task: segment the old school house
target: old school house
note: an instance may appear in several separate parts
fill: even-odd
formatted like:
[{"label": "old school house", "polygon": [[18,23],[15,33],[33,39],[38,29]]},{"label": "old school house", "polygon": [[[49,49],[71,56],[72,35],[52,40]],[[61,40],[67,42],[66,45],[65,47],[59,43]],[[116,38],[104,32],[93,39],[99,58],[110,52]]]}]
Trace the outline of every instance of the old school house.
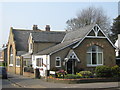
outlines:
[{"label": "old school house", "polygon": [[8,71],[14,73],[19,74],[23,74],[23,68],[31,65],[34,69],[39,68],[41,76],[45,76],[45,71],[48,70],[52,70],[53,68],[64,69],[70,74],[73,74],[82,69],[83,70],[93,70],[96,66],[101,65],[113,66],[116,64],[115,59],[115,47],[113,44],[100,27],[96,24],[92,24],[73,31],[51,31],[49,25],[46,25],[45,30],[42,30],[38,29],[37,25],[33,25],[33,30],[25,30],[15,29],[11,28],[8,43],[8,47],[7,51],[8,57]]}]

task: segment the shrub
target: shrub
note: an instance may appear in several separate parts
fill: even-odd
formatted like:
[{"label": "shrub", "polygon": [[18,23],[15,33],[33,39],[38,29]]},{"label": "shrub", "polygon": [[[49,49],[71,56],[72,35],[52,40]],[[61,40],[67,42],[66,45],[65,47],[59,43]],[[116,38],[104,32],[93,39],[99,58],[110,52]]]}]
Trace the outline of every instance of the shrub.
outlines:
[{"label": "shrub", "polygon": [[117,65],[116,65],[111,68],[112,72],[112,76],[115,77],[120,77],[120,67]]},{"label": "shrub", "polygon": [[66,76],[65,74],[65,79],[76,79],[81,78],[81,76],[72,74],[67,74]]},{"label": "shrub", "polygon": [[81,77],[87,78],[92,77],[92,72],[88,71],[80,71],[79,73],[83,76]]},{"label": "shrub", "polygon": [[78,73],[75,74],[79,76],[82,77],[82,74]]},{"label": "shrub", "polygon": [[97,77],[111,77],[112,75],[111,68],[107,66],[103,66],[105,65],[102,66],[98,66],[95,68],[95,72]]},{"label": "shrub", "polygon": [[59,78],[64,78],[64,75],[68,74],[67,73],[67,72],[63,70],[60,70],[56,72],[56,76]]}]

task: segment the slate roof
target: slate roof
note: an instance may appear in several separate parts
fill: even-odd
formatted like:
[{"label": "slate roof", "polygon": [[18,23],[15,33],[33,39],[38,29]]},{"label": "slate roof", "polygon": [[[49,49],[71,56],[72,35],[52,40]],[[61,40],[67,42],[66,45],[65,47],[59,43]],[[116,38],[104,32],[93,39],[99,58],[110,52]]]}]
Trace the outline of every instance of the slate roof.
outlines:
[{"label": "slate roof", "polygon": [[24,51],[17,51],[17,56],[23,55],[24,54],[28,52]]},{"label": "slate roof", "polygon": [[37,53],[37,55],[47,55],[55,51],[65,47],[66,46],[67,48],[68,45],[72,45],[77,43],[81,40],[79,39],[76,40],[63,42],[54,46],[44,50]]},{"label": "slate roof", "polygon": [[65,42],[66,41],[73,40],[79,38],[83,38],[93,27],[94,26],[96,25],[94,24],[90,24],[92,25],[88,25],[84,27],[79,28],[81,29],[70,31],[68,31],[65,36],[64,41]]},{"label": "slate roof", "polygon": [[59,50],[63,48],[74,44],[77,43],[83,39],[81,38],[85,38],[84,37],[95,25],[96,24],[92,24],[90,25],[89,25],[85,27],[83,27],[77,30],[67,32],[63,40],[63,42],[61,42],[61,43],[57,45],[44,50],[37,53],[38,55],[42,55],[49,54],[55,51]]},{"label": "slate roof", "polygon": [[22,51],[26,51],[27,53],[28,49],[28,39],[31,32],[32,34],[33,40],[36,42],[51,42],[60,43],[64,37],[65,36],[65,32],[51,31],[47,32],[49,31],[43,31],[39,30],[33,31],[35,30],[27,30],[13,29],[12,31],[14,36],[15,44],[16,42],[16,47],[17,51],[21,51],[23,52],[19,52],[16,54],[20,55],[25,53]]},{"label": "slate roof", "polygon": [[33,30],[25,30],[13,29],[14,41],[15,39],[16,47],[17,51],[28,51],[28,41],[29,35],[32,31],[33,33]]},{"label": "slate roof", "polygon": [[31,33],[33,41],[36,42],[49,42],[60,43],[63,39],[66,33],[65,32],[51,31],[42,31],[40,32],[33,32]]}]

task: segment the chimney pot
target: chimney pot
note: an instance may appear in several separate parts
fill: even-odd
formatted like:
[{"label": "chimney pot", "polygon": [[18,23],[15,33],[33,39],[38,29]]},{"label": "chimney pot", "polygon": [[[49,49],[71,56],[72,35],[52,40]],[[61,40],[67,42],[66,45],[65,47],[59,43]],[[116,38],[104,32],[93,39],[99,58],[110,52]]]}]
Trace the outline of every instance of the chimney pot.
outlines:
[{"label": "chimney pot", "polygon": [[38,30],[38,29],[37,25],[33,25],[33,30]]},{"label": "chimney pot", "polygon": [[45,29],[46,31],[50,31],[50,25],[46,25]]}]

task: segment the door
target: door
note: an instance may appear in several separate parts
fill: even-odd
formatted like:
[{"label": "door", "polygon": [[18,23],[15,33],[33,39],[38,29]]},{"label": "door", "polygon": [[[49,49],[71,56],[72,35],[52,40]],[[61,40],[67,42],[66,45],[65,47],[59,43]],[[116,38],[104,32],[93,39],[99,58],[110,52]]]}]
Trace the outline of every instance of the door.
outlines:
[{"label": "door", "polygon": [[68,74],[72,74],[72,60],[68,60],[67,65],[67,72]]}]

